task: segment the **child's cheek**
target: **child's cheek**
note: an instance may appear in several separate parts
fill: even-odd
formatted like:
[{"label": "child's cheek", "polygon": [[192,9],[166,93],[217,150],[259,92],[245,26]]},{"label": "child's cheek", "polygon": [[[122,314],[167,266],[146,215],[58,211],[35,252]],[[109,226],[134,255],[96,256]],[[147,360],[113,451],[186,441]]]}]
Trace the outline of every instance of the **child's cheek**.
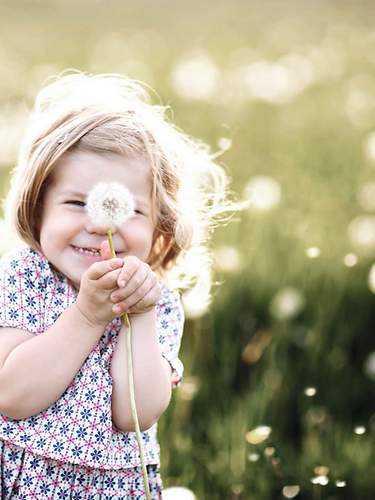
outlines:
[{"label": "child's cheek", "polygon": [[136,224],[137,223],[129,223],[124,232],[125,241],[130,250],[133,249],[135,250],[147,242],[147,235],[145,229],[140,223]]}]

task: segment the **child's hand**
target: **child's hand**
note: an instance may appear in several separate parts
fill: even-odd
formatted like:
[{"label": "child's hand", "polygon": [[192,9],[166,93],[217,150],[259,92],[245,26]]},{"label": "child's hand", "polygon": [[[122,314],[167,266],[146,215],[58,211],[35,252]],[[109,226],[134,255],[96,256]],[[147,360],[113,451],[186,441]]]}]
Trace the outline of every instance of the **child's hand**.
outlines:
[{"label": "child's hand", "polygon": [[123,259],[124,264],[117,279],[118,288],[113,291],[110,298],[114,305],[114,313],[119,316],[124,313],[134,314],[146,312],[152,308],[160,300],[161,292],[157,277],[148,264],[142,261],[135,256],[128,256]]},{"label": "child's hand", "polygon": [[123,264],[123,260],[119,258],[113,258],[113,259],[96,262],[90,266],[82,276],[81,281],[80,288],[77,299],[76,304],[80,311],[92,325],[98,325],[105,326],[117,316],[112,309],[113,304],[111,303],[110,296],[117,286],[118,278]]}]

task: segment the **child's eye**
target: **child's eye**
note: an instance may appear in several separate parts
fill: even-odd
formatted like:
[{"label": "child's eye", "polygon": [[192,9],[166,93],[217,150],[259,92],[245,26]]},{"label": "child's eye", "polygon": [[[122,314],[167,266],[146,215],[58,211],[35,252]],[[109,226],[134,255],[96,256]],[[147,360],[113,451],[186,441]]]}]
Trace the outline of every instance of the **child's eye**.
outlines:
[{"label": "child's eye", "polygon": [[140,215],[148,217],[147,216],[147,215],[145,211],[144,210],[136,209],[135,208],[135,213]]},{"label": "child's eye", "polygon": [[71,204],[79,206],[85,206],[85,203],[81,201],[77,200],[68,200],[64,203],[69,204]]}]

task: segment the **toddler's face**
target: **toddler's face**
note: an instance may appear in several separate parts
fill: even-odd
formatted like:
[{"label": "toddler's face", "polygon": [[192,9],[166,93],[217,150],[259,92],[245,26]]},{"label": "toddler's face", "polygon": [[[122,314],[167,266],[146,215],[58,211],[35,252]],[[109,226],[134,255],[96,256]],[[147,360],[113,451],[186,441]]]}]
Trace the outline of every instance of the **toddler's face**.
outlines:
[{"label": "toddler's face", "polygon": [[133,195],[135,202],[135,214],[122,225],[113,232],[113,242],[117,256],[134,255],[146,263],[151,250],[154,228],[151,216],[151,180],[150,169],[145,159],[141,157],[125,157],[118,155],[102,155],[85,152],[72,152],[64,155],[55,166],[50,183],[44,198],[40,234],[40,243],[43,253],[54,266],[71,280],[76,289],[79,289],[82,275],[93,262],[101,259],[99,252],[100,245],[106,238],[106,228],[90,221],[85,209],[86,196],[93,186],[99,182],[117,182],[126,187]]}]

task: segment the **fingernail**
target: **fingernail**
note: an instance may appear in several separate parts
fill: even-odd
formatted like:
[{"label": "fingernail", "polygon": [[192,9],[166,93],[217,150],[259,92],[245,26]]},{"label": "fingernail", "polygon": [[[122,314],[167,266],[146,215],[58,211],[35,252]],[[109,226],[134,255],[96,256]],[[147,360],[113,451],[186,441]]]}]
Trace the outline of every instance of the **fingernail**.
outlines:
[{"label": "fingernail", "polygon": [[121,310],[120,306],[116,305],[112,307],[112,311],[115,313],[119,313]]},{"label": "fingernail", "polygon": [[119,283],[119,287],[124,287],[125,285],[125,281],[123,280],[122,279]]}]

